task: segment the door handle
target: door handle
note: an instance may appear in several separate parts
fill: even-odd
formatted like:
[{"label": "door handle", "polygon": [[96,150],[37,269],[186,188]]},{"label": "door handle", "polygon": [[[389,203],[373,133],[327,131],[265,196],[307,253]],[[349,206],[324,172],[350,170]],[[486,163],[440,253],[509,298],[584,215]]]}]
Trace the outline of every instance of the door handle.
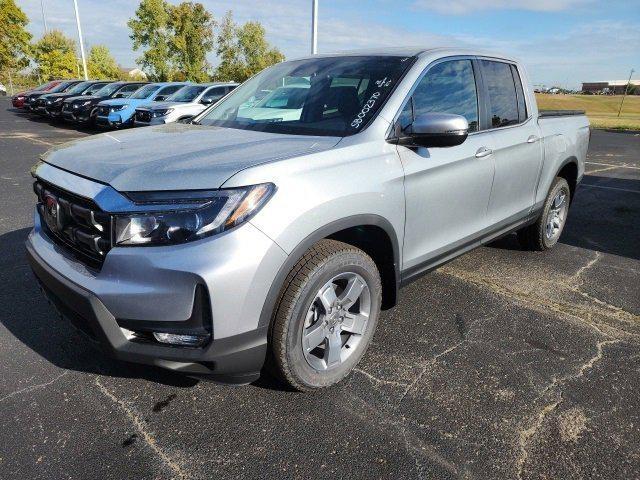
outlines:
[{"label": "door handle", "polygon": [[538,141],[539,139],[540,138],[534,135],[528,136],[527,143],[534,143]]},{"label": "door handle", "polygon": [[482,158],[490,155],[494,152],[492,150],[486,147],[482,147],[478,149],[475,155],[476,158]]}]

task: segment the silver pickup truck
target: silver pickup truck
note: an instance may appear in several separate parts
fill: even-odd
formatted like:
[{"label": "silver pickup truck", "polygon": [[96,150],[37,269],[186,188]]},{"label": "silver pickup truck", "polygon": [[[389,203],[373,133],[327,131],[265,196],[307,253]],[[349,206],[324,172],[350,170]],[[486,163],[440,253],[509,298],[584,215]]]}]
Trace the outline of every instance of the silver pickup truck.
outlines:
[{"label": "silver pickup truck", "polygon": [[509,57],[456,49],[412,49],[408,48],[318,56],[285,62],[266,69],[196,117],[191,124],[173,124],[99,135],[59,146],[47,152],[33,170],[36,198],[35,225],[26,243],[29,260],[45,294],[60,312],[106,351],[122,360],[151,364],[195,375],[211,375],[228,382],[251,383],[267,367],[291,387],[304,391],[332,385],[346,376],[361,359],[372,339],[382,310],[394,307],[400,287],[461,254],[507,233],[516,232],[524,249],[551,249],[560,238],[572,198],[582,177],[590,133],[588,119],[579,112],[539,112],[524,66]]}]

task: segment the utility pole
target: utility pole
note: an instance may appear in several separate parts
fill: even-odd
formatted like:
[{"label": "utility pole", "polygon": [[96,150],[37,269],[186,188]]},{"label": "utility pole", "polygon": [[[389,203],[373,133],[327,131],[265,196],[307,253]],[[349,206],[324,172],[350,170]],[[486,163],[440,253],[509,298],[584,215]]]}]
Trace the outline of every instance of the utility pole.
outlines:
[{"label": "utility pole", "polygon": [[47,25],[45,12],[44,5],[44,0],[41,0],[41,8],[43,21],[44,27],[44,33],[46,34],[48,30]]},{"label": "utility pole", "polygon": [[74,4],[78,34],[82,60],[84,75],[84,80],[88,80],[87,68],[82,36],[81,26],[80,22],[78,9],[77,0],[73,0]]},{"label": "utility pole", "polygon": [[318,10],[318,0],[312,0],[312,20],[311,43],[311,54],[313,55],[317,54],[317,32]]},{"label": "utility pole", "polygon": [[9,68],[8,71],[9,78],[9,82],[11,94],[12,95],[14,94],[13,83],[12,84],[11,68]]},{"label": "utility pole", "polygon": [[618,117],[620,117],[621,112],[624,101],[628,91],[629,86],[631,82],[631,78],[634,72],[634,69],[631,69],[630,75],[627,83],[625,87],[625,90],[623,96],[621,100],[621,103],[619,108]]}]

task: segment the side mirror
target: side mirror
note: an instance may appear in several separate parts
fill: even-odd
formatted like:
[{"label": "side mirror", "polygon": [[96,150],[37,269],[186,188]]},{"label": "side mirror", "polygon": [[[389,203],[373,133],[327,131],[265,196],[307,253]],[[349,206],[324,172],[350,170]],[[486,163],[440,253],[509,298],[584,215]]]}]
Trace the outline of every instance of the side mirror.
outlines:
[{"label": "side mirror", "polygon": [[155,97],[154,101],[163,101],[168,97],[165,95],[160,95],[156,97]]},{"label": "side mirror", "polygon": [[176,123],[188,124],[192,122],[193,116],[189,116],[191,117],[187,117],[179,119]]},{"label": "side mirror", "polygon": [[414,121],[407,129],[405,136],[400,143],[405,144],[411,144],[424,147],[450,147],[462,144],[466,139],[468,135],[469,126],[466,118],[460,115],[444,113],[426,113],[416,117]]},{"label": "side mirror", "polygon": [[112,98],[124,98],[125,96],[125,94],[123,93],[118,93]]},{"label": "side mirror", "polygon": [[213,103],[213,100],[210,98],[203,98],[200,103],[204,105],[209,105]]}]

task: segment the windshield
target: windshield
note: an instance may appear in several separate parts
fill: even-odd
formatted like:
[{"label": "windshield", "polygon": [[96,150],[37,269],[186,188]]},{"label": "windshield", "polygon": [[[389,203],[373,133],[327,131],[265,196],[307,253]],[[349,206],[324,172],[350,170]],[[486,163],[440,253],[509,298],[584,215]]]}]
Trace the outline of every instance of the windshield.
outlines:
[{"label": "windshield", "polygon": [[91,82],[81,82],[66,91],[68,93],[73,94],[77,93],[81,93],[88,88],[91,84]]},{"label": "windshield", "polygon": [[48,91],[48,93],[57,93],[64,92],[65,90],[73,85],[68,82],[62,82],[57,85]]},{"label": "windshield", "polygon": [[282,63],[266,69],[240,86],[198,120],[199,124],[220,126],[232,128],[304,135],[321,135],[344,136],[351,135],[363,129],[376,114],[414,59],[410,57],[382,56],[345,56],[341,57],[315,58]]},{"label": "windshield", "polygon": [[153,93],[161,87],[158,85],[147,85],[139,89],[132,95],[128,98],[135,99],[145,99],[151,95]]},{"label": "windshield", "polygon": [[208,87],[204,86],[187,86],[182,88],[167,98],[166,101],[181,102],[191,102]]}]

